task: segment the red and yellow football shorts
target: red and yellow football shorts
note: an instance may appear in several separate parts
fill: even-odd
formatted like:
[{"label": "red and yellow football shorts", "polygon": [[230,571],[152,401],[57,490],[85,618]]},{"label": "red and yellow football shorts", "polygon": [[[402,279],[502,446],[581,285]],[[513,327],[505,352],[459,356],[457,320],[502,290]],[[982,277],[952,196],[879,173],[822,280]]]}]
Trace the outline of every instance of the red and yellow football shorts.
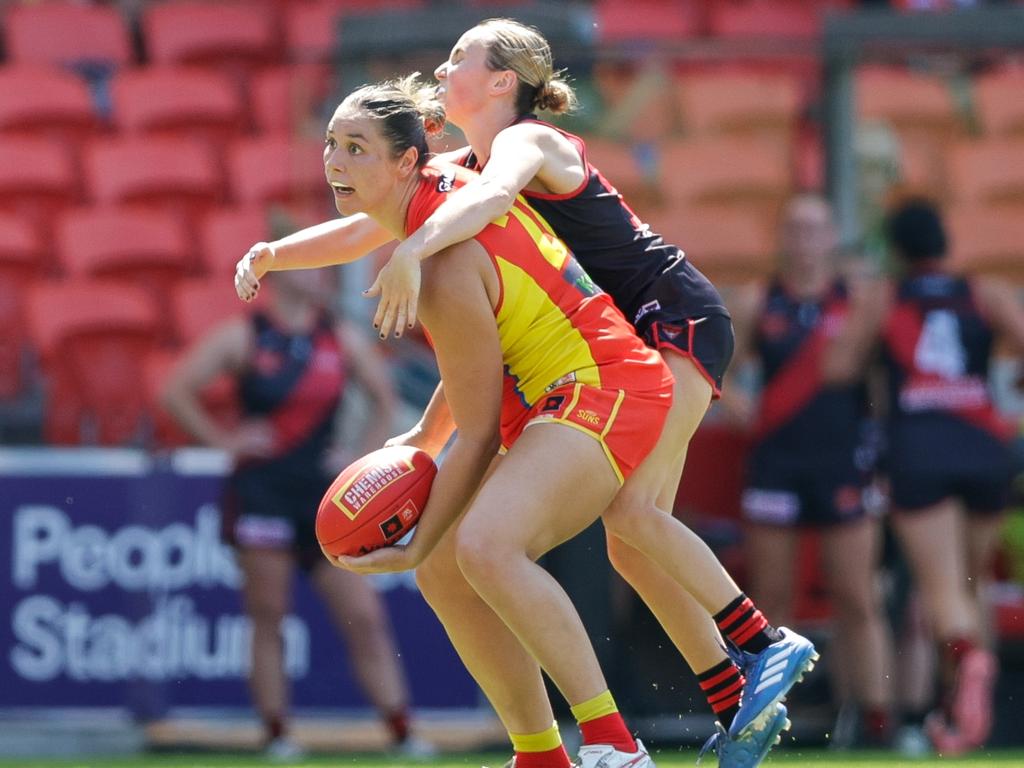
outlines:
[{"label": "red and yellow football shorts", "polygon": [[555,388],[543,397],[518,420],[517,424],[503,434],[503,442],[506,449],[512,445],[524,429],[532,425],[550,422],[564,424],[587,434],[599,441],[620,483],[624,482],[656,445],[672,401],[672,387],[670,377],[664,387],[653,391],[636,393],[620,389],[603,389],[579,383],[568,384]]}]

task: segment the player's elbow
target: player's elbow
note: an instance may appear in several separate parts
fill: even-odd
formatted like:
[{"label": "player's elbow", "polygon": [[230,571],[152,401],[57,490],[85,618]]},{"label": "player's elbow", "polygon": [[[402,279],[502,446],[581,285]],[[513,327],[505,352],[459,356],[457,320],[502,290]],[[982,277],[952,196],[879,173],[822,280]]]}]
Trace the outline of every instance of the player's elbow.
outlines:
[{"label": "player's elbow", "polygon": [[496,218],[505,214],[512,208],[519,191],[497,181],[483,180],[480,185],[480,195],[479,206],[481,210],[486,212],[489,219]]}]

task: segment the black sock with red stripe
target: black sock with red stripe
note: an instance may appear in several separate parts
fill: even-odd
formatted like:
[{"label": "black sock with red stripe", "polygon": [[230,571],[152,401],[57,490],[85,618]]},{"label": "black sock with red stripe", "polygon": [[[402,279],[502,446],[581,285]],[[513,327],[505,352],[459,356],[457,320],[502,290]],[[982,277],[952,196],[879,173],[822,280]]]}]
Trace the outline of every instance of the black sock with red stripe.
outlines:
[{"label": "black sock with red stripe", "polygon": [[736,647],[746,652],[756,654],[766,649],[769,645],[782,639],[781,633],[769,624],[762,614],[745,594],[742,593],[713,617],[722,635]]},{"label": "black sock with red stripe", "polygon": [[745,680],[737,666],[729,659],[725,659],[720,663],[697,675],[700,686],[717,719],[725,729],[729,729],[735,716],[739,709],[741,691]]}]

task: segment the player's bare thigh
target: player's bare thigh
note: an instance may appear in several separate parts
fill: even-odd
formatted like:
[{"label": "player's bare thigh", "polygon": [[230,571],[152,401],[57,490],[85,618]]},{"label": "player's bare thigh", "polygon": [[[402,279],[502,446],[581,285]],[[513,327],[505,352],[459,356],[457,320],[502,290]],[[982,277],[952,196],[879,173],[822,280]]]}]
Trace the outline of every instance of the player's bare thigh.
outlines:
[{"label": "player's bare thigh", "polygon": [[712,387],[693,361],[666,348],[661,354],[674,376],[673,401],[659,439],[654,449],[628,479],[603,517],[605,523],[613,532],[620,525],[628,525],[631,514],[655,507],[660,498],[667,496],[665,489],[669,488],[674,499],[688,444],[711,402]]},{"label": "player's bare thigh", "polygon": [[599,441],[592,436],[560,423],[536,423],[527,428],[501,461],[491,477],[484,483],[458,527],[459,548],[482,547],[494,553],[524,553],[532,559],[536,559],[560,543],[574,536],[593,522],[607,506],[619,488],[619,481]]}]

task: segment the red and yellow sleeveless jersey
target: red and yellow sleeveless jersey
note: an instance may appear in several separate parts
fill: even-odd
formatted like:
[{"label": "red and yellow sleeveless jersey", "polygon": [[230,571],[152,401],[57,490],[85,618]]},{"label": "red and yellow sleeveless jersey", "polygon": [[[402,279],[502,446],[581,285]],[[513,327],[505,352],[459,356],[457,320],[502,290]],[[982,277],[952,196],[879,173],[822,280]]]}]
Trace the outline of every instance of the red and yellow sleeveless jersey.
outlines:
[{"label": "red and yellow sleeveless jersey", "polygon": [[[502,420],[503,436],[515,431],[530,410],[548,391],[573,382],[604,389],[623,390],[633,394],[663,392],[671,375],[658,354],[643,343],[610,298],[597,287],[543,218],[519,195],[509,212],[483,229],[475,238],[490,256],[500,282],[500,297],[495,313],[502,351],[505,375]],[[435,160],[422,170],[421,182],[409,206],[406,219],[406,233],[416,230],[453,190],[465,183],[471,171]]]}]

